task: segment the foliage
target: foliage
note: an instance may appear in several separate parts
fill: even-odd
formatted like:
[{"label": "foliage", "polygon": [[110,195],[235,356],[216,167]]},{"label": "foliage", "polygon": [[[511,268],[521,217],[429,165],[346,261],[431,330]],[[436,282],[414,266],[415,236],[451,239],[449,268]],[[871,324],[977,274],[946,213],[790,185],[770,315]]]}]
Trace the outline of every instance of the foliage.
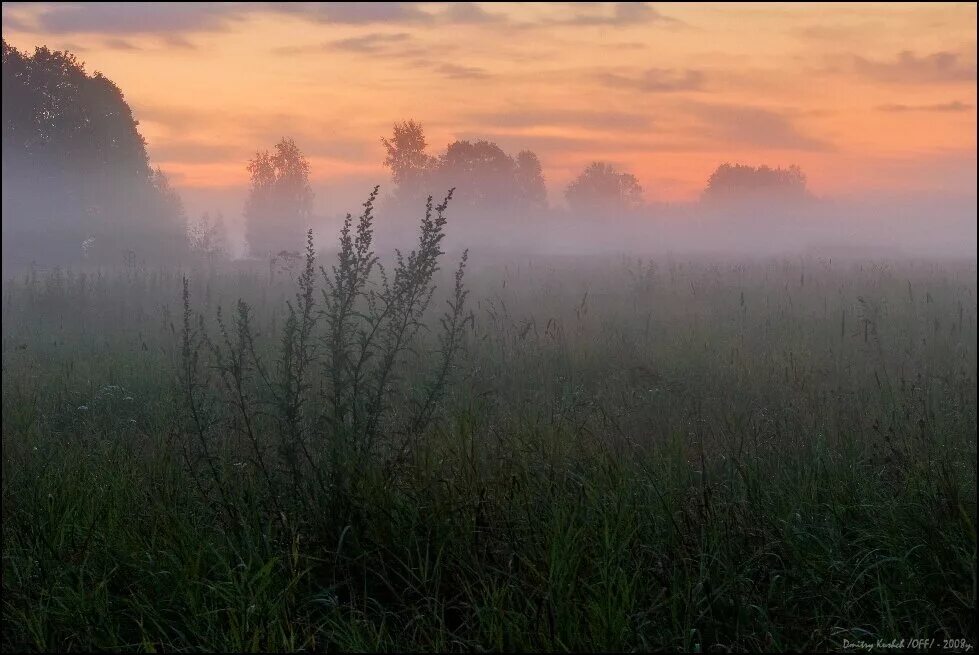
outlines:
[{"label": "foliage", "polygon": [[565,195],[571,210],[582,212],[600,212],[616,214],[636,209],[641,206],[643,189],[633,175],[619,172],[610,164],[602,162],[593,162],[574,180],[567,187]]},{"label": "foliage", "polygon": [[413,200],[428,186],[430,174],[435,165],[434,159],[425,153],[427,145],[422,126],[417,122],[410,120],[405,122],[394,124],[392,139],[382,138],[381,141],[386,151],[384,165],[391,170],[392,180],[395,184],[398,192],[404,200]]},{"label": "foliage", "polygon": [[208,212],[204,212],[189,228],[188,235],[190,251],[211,265],[228,256],[224,222],[222,213],[218,212],[213,219]]},{"label": "foliage", "polygon": [[[440,323],[418,331],[418,359],[405,350],[376,428],[367,431],[371,392],[358,404],[349,393],[366,319],[341,309],[374,259],[353,219],[339,256],[314,269],[302,268],[300,285],[244,267],[186,281],[191,311],[181,329],[181,270],[29,273],[4,285],[2,431],[3,586],[1,643],[4,650],[421,651],[818,651],[909,636],[976,641],[976,261],[774,259],[732,260],[583,258],[496,262],[473,258],[466,303],[474,312],[431,418],[401,455],[399,433],[424,406],[425,387],[439,376]],[[306,454],[289,450],[294,428],[323,466],[323,491],[311,502],[318,478],[299,480],[304,493],[291,496],[291,462],[306,468]],[[188,439],[187,390],[173,380],[192,380],[206,439]],[[217,307],[241,297],[247,311],[225,315],[230,347],[215,322]],[[391,331],[382,323],[367,370],[378,372]],[[388,294],[396,288],[393,259],[386,292],[375,261],[366,293]],[[442,271],[433,303],[454,297],[451,271]],[[259,458],[243,432],[245,416],[256,418]],[[234,375],[242,375],[247,410],[235,408]],[[198,330],[201,318],[220,355],[215,361]],[[304,363],[302,342],[315,344],[317,366]],[[345,385],[330,383],[335,351]],[[343,323],[348,338],[331,340],[329,326]],[[313,429],[325,401],[330,425]],[[261,461],[281,495],[270,493]],[[184,374],[196,351],[198,372]],[[286,519],[269,511],[276,497]]]},{"label": "foliage", "polygon": [[244,211],[248,246],[254,255],[260,256],[285,250],[295,250],[299,240],[294,235],[301,235],[310,222],[313,194],[309,184],[309,163],[292,139],[284,138],[276,144],[272,153],[266,151],[258,152],[249,163],[250,185]]},{"label": "foliage", "polygon": [[541,165],[536,155],[528,150],[522,151],[514,158],[503,151],[497,144],[484,140],[470,141],[461,139],[451,143],[436,158],[424,152],[427,145],[422,126],[414,121],[395,124],[392,139],[381,139],[388,153],[384,164],[390,168],[400,199],[422,197],[432,188],[456,188],[456,201],[465,208],[494,213],[512,210],[522,211],[545,208],[546,204],[546,189]]},{"label": "foliage", "polygon": [[144,140],[119,88],[98,72],[89,76],[73,54],[40,47],[31,55],[25,55],[3,41],[3,229],[4,255],[25,264],[33,259],[70,265],[83,257],[81,242],[93,238],[88,254],[102,261],[115,262],[123,250],[134,250],[141,258],[159,260],[180,255],[185,249],[183,209],[160,172],[149,168]]},{"label": "foliage", "polygon": [[764,200],[796,200],[805,199],[808,195],[806,187],[806,176],[798,166],[792,165],[787,168],[771,168],[765,165],[756,168],[748,165],[726,163],[719,166],[712,174],[703,193],[703,198],[708,201],[717,202]]},{"label": "foliage", "polygon": [[[421,223],[417,248],[406,255],[397,252],[393,271],[387,272],[372,250],[375,188],[356,223],[348,214],[340,234],[337,265],[317,270],[311,229],[308,233],[304,262],[295,299],[287,302],[284,322],[274,343],[253,329],[251,307],[240,299],[230,323],[217,307],[215,335],[207,331],[204,315],[192,320],[188,283],[185,279],[181,385],[185,392],[188,432],[194,439],[183,448],[193,475],[222,499],[232,496],[214,458],[222,453],[226,460],[246,460],[262,475],[267,515],[295,527],[307,521],[309,509],[323,502],[325,495],[348,494],[366,466],[376,461],[392,467],[426,430],[442,391],[465,325],[464,254],[458,270],[449,312],[443,319],[439,347],[430,354],[418,338],[435,290],[432,280],[439,267],[449,195],[435,208],[430,197]],[[405,390],[399,383],[408,359],[419,372],[428,360],[436,363],[430,383]],[[392,413],[392,398],[411,399],[415,409]],[[231,520],[239,517],[232,503],[225,502]]]}]

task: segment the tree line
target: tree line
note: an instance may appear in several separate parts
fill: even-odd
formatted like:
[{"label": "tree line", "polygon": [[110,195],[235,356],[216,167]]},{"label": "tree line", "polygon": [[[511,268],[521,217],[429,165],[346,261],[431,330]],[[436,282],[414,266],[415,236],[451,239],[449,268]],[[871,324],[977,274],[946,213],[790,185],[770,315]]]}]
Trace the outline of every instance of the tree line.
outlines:
[{"label": "tree line", "polygon": [[[121,251],[129,262],[137,250],[143,259],[169,260],[190,253],[209,261],[226,255],[223,216],[205,214],[189,222],[180,199],[161,170],[152,170],[138,124],[120,89],[99,72],[89,75],[73,54],[38,47],[30,56],[2,42],[3,120],[3,254],[21,258],[27,251],[40,259],[67,263],[86,258],[111,261]],[[486,215],[495,221],[537,215],[549,210],[546,182],[539,157],[529,149],[510,154],[489,140],[455,140],[438,153],[431,153],[422,124],[410,120],[394,124],[391,136],[380,139],[385,155],[383,163],[390,172],[395,204],[413,209],[429,195],[439,196],[454,187],[453,207],[461,218]],[[248,248],[253,255],[288,257],[312,220],[313,202],[309,163],[293,139],[283,138],[269,151],[259,151],[247,164],[249,187],[243,210]],[[723,206],[752,199],[797,201],[808,196],[805,176],[796,165],[785,169],[724,163],[712,173],[701,198],[705,203]],[[637,178],[607,162],[591,162],[563,189],[568,211],[593,218],[635,213],[643,208],[643,188]]]},{"label": "tree line", "polygon": [[[512,156],[497,144],[486,140],[455,140],[440,153],[431,155],[422,124],[410,120],[393,124],[392,136],[380,138],[386,154],[383,164],[389,169],[396,202],[413,209],[428,196],[438,196],[454,188],[453,206],[464,215],[479,212],[497,218],[529,216],[548,210],[547,193],[541,162],[535,153],[526,149]],[[247,164],[252,177],[245,209],[247,239],[253,254],[287,255],[292,234],[300,234],[310,220],[312,201],[308,162],[292,139],[284,138],[269,152],[260,152]],[[703,203],[732,209],[739,204],[779,201],[797,202],[808,197],[805,175],[798,166],[779,168],[724,163],[712,173],[702,194]],[[617,170],[612,163],[597,161],[591,163],[563,189],[568,211],[596,219],[636,212],[644,208],[643,188],[635,175]]]}]

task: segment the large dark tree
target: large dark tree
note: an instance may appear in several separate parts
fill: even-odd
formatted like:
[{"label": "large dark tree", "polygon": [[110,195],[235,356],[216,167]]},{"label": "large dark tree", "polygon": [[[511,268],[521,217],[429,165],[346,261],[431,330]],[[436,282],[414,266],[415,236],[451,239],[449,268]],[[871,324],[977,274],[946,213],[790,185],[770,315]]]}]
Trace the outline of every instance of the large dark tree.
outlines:
[{"label": "large dark tree", "polygon": [[612,165],[602,162],[593,162],[574,180],[568,185],[565,194],[569,206],[573,211],[594,213],[621,213],[639,208],[642,203],[642,188],[636,178],[631,174],[618,172]]},{"label": "large dark tree", "polygon": [[142,136],[120,89],[98,72],[89,76],[74,55],[41,47],[29,56],[2,42],[3,109],[3,252],[19,263],[34,261],[68,263],[85,255],[112,263],[129,250],[142,259],[163,259],[182,252],[185,246],[185,223],[181,203],[160,172],[151,170]]},{"label": "large dark tree", "polygon": [[274,147],[273,152],[258,152],[247,167],[252,179],[245,207],[246,234],[249,250],[256,256],[275,255],[282,251],[295,251],[301,247],[306,231],[310,226],[313,195],[309,183],[310,165],[293,140],[284,138]]}]

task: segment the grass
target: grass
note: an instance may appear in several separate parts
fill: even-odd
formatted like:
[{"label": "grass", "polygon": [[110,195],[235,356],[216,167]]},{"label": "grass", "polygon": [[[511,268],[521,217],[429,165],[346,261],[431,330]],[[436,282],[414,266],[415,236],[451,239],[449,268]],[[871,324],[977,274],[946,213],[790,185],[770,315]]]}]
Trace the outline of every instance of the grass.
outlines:
[{"label": "grass", "polygon": [[[182,373],[181,271],[50,272],[8,280],[3,289],[3,650],[281,651],[362,650],[841,650],[845,641],[976,637],[976,262],[848,262],[811,259],[726,260],[554,258],[501,262],[472,258],[465,280],[471,314],[431,415],[398,459],[394,426],[417,407],[438,342],[439,324],[427,314],[385,387],[387,402],[366,455],[336,447],[343,434],[367,434],[367,424],[298,422],[295,434],[270,418],[257,381],[248,394],[261,445],[251,451],[216,379],[200,387],[216,418],[202,437],[189,427]],[[193,320],[216,336],[215,309],[246,299],[261,361],[276,362],[296,285],[286,274],[272,280],[260,269],[188,274]],[[314,451],[296,483],[277,448],[293,433]],[[434,272],[435,308],[452,288],[451,272]],[[262,462],[281,463],[271,488],[257,470]],[[314,397],[330,368],[300,384]],[[206,461],[197,449],[203,442],[216,449]],[[322,486],[311,483],[313,471],[326,471]]]}]

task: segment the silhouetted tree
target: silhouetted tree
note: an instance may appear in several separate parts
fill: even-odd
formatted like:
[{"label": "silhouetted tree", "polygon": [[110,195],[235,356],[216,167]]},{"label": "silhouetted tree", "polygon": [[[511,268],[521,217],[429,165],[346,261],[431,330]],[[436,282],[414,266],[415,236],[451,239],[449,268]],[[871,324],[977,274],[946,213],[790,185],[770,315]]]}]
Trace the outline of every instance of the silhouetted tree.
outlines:
[{"label": "silhouetted tree", "polygon": [[414,198],[443,193],[449,188],[455,188],[455,201],[470,208],[488,212],[508,211],[544,207],[546,203],[546,190],[540,162],[534,153],[528,150],[519,153],[516,159],[504,152],[497,144],[484,140],[475,141],[461,140],[450,143],[438,157],[429,156],[425,151],[427,144],[422,126],[413,121],[395,124],[392,139],[381,138],[387,154],[384,164],[392,171],[392,179],[397,186],[397,195],[402,198]]},{"label": "silhouetted tree", "polygon": [[255,256],[275,255],[283,251],[297,251],[310,224],[313,195],[309,182],[309,164],[293,140],[284,137],[275,147],[273,152],[258,152],[247,167],[251,177],[251,183],[244,211],[247,242],[250,250]]},{"label": "silhouetted tree", "polygon": [[444,187],[457,189],[454,198],[457,203],[474,207],[487,208],[493,205],[509,204],[514,201],[514,185],[516,170],[516,162],[495,143],[481,140],[474,143],[467,141],[457,141],[449,144],[438,160],[438,178]]},{"label": "silhouetted tree", "polygon": [[[118,87],[99,73],[89,76],[73,54],[40,47],[29,57],[3,41],[2,52],[3,86],[3,249],[19,258],[46,259],[70,263],[73,257],[95,259],[116,258],[122,250],[136,252],[141,257],[171,257],[186,248],[184,219],[179,200],[160,175],[150,169],[145,145],[131,111]],[[82,252],[81,242],[89,243]]]},{"label": "silhouetted tree", "polygon": [[424,152],[427,144],[422,126],[414,121],[410,120],[402,123],[394,123],[392,139],[381,138],[387,154],[384,163],[391,171],[393,180],[400,195],[406,199],[411,199],[428,193],[426,186],[430,179],[430,175],[435,165],[435,159]]},{"label": "silhouetted tree", "polygon": [[806,177],[800,168],[794,165],[784,168],[771,168],[767,166],[754,167],[740,164],[733,165],[726,163],[719,166],[712,174],[703,193],[704,200],[711,202],[737,202],[761,200],[798,200],[807,198]]},{"label": "silhouetted tree", "polygon": [[617,213],[636,209],[641,206],[643,189],[633,175],[616,171],[612,165],[602,162],[593,162],[574,180],[568,186],[565,195],[571,210],[590,212],[612,212]]},{"label": "silhouetted tree", "polygon": [[218,212],[213,218],[206,212],[201,215],[199,219],[189,226],[188,239],[191,252],[211,264],[227,256],[225,227],[222,214]]},{"label": "silhouetted tree", "polygon": [[527,206],[538,208],[544,208],[547,203],[547,196],[545,180],[540,162],[536,154],[529,150],[524,150],[519,153],[516,160],[515,183],[515,193]]}]

